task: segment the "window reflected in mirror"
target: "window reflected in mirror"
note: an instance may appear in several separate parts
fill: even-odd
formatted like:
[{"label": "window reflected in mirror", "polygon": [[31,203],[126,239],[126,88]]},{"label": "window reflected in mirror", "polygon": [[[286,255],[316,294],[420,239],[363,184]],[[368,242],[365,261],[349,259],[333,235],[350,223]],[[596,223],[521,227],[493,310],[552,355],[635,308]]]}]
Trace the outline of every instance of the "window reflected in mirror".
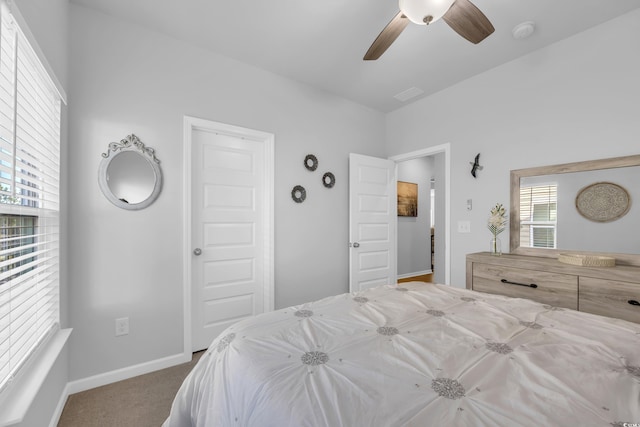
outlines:
[{"label": "window reflected in mirror", "polygon": [[557,248],[557,243],[556,239],[557,219],[557,183],[552,183],[548,184],[521,185],[520,190],[520,246],[540,248]]}]

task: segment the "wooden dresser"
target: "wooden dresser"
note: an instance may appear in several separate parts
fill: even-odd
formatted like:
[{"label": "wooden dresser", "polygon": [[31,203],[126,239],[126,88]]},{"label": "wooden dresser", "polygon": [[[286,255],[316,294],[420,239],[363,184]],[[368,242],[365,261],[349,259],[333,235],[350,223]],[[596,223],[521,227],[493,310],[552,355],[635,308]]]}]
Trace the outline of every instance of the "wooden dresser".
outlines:
[{"label": "wooden dresser", "polygon": [[546,304],[627,320],[640,323],[640,267],[628,266],[603,267],[599,268],[575,266],[561,263],[555,259],[511,254],[504,254],[500,256],[494,256],[486,252],[469,254],[466,258],[466,287],[477,291],[514,297],[526,298]]}]

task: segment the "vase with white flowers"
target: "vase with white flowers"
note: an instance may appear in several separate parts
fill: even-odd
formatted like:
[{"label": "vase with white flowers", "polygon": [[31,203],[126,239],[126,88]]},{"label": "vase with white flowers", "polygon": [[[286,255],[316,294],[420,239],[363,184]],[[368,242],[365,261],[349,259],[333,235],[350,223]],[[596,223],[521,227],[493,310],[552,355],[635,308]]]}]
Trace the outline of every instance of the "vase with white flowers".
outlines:
[{"label": "vase with white flowers", "polygon": [[487,225],[493,236],[490,243],[490,253],[497,256],[501,255],[502,251],[500,238],[496,237],[505,230],[508,220],[506,210],[502,204],[498,203],[491,210]]}]

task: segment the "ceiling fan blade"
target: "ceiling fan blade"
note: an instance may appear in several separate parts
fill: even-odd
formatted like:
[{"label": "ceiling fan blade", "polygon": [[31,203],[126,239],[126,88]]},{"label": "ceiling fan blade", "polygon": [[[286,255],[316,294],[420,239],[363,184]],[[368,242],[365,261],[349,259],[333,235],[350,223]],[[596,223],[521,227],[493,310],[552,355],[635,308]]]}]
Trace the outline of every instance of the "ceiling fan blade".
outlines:
[{"label": "ceiling fan blade", "polygon": [[456,0],[451,7],[442,18],[450,27],[460,35],[472,43],[477,44],[494,32],[494,27],[485,15],[472,3],[468,0]]},{"label": "ceiling fan blade", "polygon": [[400,11],[387,25],[378,36],[368,50],[363,59],[366,60],[375,60],[379,58],[397,38],[410,22]]}]

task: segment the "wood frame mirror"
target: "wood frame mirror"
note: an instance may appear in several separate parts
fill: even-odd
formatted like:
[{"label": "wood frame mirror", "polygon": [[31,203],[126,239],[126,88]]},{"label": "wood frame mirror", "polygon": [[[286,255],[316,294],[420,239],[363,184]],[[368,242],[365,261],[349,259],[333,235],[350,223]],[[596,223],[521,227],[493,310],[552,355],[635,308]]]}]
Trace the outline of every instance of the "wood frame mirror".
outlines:
[{"label": "wood frame mirror", "polygon": [[522,178],[568,173],[640,166],[640,155],[629,156],[579,162],[512,170],[510,176],[510,253],[540,257],[557,258],[560,253],[602,255],[615,256],[617,265],[629,265],[640,266],[640,254],[584,251],[569,249],[557,249],[522,247],[520,240],[520,186]]}]

